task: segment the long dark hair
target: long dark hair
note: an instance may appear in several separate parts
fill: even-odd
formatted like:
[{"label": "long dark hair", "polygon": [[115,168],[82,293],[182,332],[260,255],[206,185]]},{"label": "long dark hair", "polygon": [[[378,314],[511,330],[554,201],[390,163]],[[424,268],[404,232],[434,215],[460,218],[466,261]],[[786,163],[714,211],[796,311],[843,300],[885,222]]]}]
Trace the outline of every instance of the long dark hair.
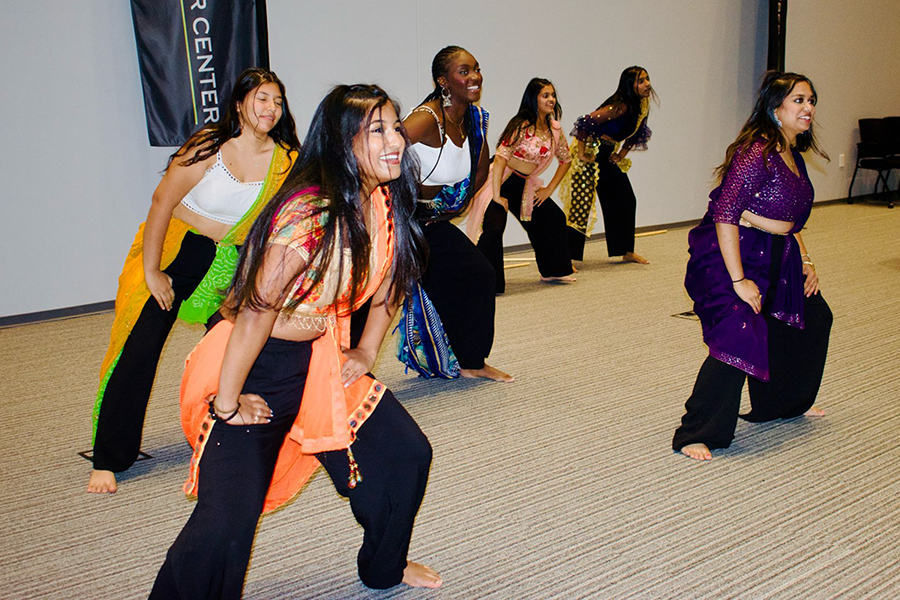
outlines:
[{"label": "long dark hair", "polygon": [[[230,288],[229,308],[237,312],[244,308],[256,310],[279,308],[268,304],[257,287],[257,277],[263,262],[274,219],[282,207],[300,191],[316,186],[319,202],[311,199],[312,216],[325,214],[324,235],[304,266],[292,276],[283,291],[288,292],[299,277],[306,276],[311,280],[299,296],[290,298],[284,307],[290,310],[300,304],[322,281],[328,269],[338,269],[338,281],[345,281],[343,260],[339,265],[330,265],[336,244],[351,250],[350,306],[355,304],[368,281],[371,241],[365,222],[360,195],[362,187],[360,168],[352,147],[356,135],[366,135],[374,114],[390,103],[399,116],[399,105],[378,85],[336,85],[317,107],[295,166],[282,187],[257,218],[243,245],[235,277]],[[388,303],[396,304],[409,292],[424,270],[422,250],[425,246],[420,227],[411,217],[416,204],[419,169],[413,153],[408,151],[411,142],[401,125],[401,133],[407,145],[400,164],[401,176],[387,184],[391,200],[390,211],[393,224],[394,249],[391,281],[388,293]]]},{"label": "long dark hair", "polygon": [[[615,92],[601,104],[601,108],[608,105],[621,104],[625,105],[628,113],[633,114],[640,114],[640,106],[642,98],[635,92],[635,82],[638,78],[641,72],[648,72],[645,68],[636,65],[627,68],[621,73],[618,85]],[[658,98],[654,89],[651,86],[651,96],[658,104]]]},{"label": "long dark hair", "polygon": [[[532,78],[526,87],[517,113],[509,122],[501,134],[498,143],[498,148],[504,141],[511,147],[518,141],[521,131],[531,125],[536,125],[538,118],[538,97],[545,86],[552,86],[555,94],[555,87],[550,80],[541,78]],[[552,115],[547,114],[547,128],[551,129],[550,118],[560,121],[562,114],[561,105],[558,98]]]},{"label": "long dark hair", "polygon": [[301,147],[296,132],[296,125],[290,110],[284,85],[274,72],[255,66],[242,72],[234,86],[223,118],[218,122],[208,124],[192,135],[184,145],[169,158],[169,165],[173,160],[185,158],[179,164],[184,167],[200,162],[216,154],[221,146],[229,140],[238,136],[242,131],[237,109],[238,104],[243,102],[262,85],[266,83],[273,83],[277,85],[282,97],[282,116],[276,125],[268,134],[275,142],[289,151],[296,151]]},{"label": "long dark hair", "polygon": [[[715,173],[719,179],[725,178],[736,151],[744,151],[759,139],[764,140],[763,155],[765,157],[781,148],[785,149],[790,145],[775,120],[774,110],[780,106],[798,83],[803,82],[807,83],[812,91],[813,97],[817,102],[817,93],[811,79],[801,74],[771,70],[764,73],[754,109],[735,140],[727,149],[724,162],[716,168]],[[819,148],[814,131],[814,125],[812,121],[808,130],[797,135],[794,146],[800,153],[810,150],[830,161],[827,154]]]},{"label": "long dark hair", "polygon": [[[443,105],[441,101],[441,87],[437,80],[442,76],[447,76],[450,63],[457,54],[468,51],[459,46],[451,45],[443,48],[434,56],[431,68],[432,77],[435,89],[421,102],[419,106],[433,100],[437,100],[441,111],[441,120],[445,127],[447,122]],[[470,140],[469,147],[471,167],[469,177],[471,184],[466,193],[466,202],[475,190],[475,180],[478,166],[476,158],[478,150],[472,140],[476,139],[476,128],[480,125],[475,123],[468,108],[464,114],[463,127],[466,133],[466,137]],[[446,141],[442,137],[441,144],[441,149]]]}]

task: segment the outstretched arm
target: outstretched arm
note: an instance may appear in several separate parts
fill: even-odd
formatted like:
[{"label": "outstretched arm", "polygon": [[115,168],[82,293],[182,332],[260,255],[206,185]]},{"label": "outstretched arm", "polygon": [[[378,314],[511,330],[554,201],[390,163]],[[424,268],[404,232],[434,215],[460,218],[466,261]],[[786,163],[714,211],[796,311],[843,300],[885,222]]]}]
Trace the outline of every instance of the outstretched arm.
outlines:
[{"label": "outstretched arm", "polygon": [[188,193],[203,177],[207,168],[215,161],[214,156],[186,167],[179,164],[183,157],[176,157],[169,166],[153,194],[151,205],[145,223],[143,237],[143,266],[145,280],[151,294],[163,310],[170,310],[174,302],[174,293],[169,276],[162,272],[160,266],[163,244],[174,209]]},{"label": "outstretched arm", "polygon": [[552,179],[546,186],[536,191],[535,196],[534,206],[538,206],[551,196],[571,166],[571,162],[567,162],[565,164],[560,162]]},{"label": "outstretched arm", "polygon": [[241,393],[249,373],[263,347],[270,336],[293,274],[302,268],[303,262],[298,253],[285,245],[273,244],[268,247],[256,284],[267,307],[258,310],[244,308],[237,313],[233,330],[226,347],[219,383],[219,391],[214,401],[214,408],[219,416],[227,416],[239,408],[238,416],[228,423],[237,425],[254,423],[271,417],[271,412],[263,399],[257,395]]}]

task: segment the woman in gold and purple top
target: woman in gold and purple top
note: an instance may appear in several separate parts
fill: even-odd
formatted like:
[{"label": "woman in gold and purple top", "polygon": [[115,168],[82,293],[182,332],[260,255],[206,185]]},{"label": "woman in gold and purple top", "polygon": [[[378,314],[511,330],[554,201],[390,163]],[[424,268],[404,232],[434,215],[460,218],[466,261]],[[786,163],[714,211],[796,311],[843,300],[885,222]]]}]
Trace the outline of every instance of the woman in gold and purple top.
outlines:
[{"label": "woman in gold and purple top", "polygon": [[[547,79],[533,78],[526,87],[518,112],[509,122],[501,135],[487,182],[477,195],[467,225],[467,233],[491,263],[496,273],[496,293],[505,292],[503,265],[503,235],[509,210],[520,222],[532,244],[542,281],[569,283],[575,282],[568,246],[565,215],[550,198],[572,163],[565,136],[558,121],[562,113],[553,84]],[[551,181],[545,186],[540,176],[550,165],[555,156],[560,163]]]},{"label": "woman in gold and purple top", "polygon": [[656,97],[647,71],[640,66],[632,66],[622,72],[616,92],[595,111],[578,119],[572,134],[576,139],[577,147],[569,176],[562,183],[560,193],[569,226],[569,243],[572,259],[582,261],[585,239],[590,235],[596,221],[595,199],[600,201],[609,256],[622,256],[624,261],[645,264],[650,262],[634,252],[636,199],[627,175],[631,162],[626,156],[630,150],[646,150],[651,133],[647,125],[650,97]]},{"label": "woman in gold and purple top", "polygon": [[798,74],[770,71],[765,75],[753,113],[727,151],[724,163],[718,169],[722,182],[711,194],[707,214],[689,234],[689,259],[685,284],[701,323],[709,355],[700,370],[682,422],[674,435],[673,448],[696,460],[710,460],[710,450],[729,446],[734,436],[744,380],[749,376],[751,411],[741,418],[753,422],[824,414],[813,406],[823,373],[833,315],[819,292],[818,277],[800,233],[810,214],[814,194],[801,153],[809,150],[827,158],[817,145],[812,129],[817,97],[810,79]]}]

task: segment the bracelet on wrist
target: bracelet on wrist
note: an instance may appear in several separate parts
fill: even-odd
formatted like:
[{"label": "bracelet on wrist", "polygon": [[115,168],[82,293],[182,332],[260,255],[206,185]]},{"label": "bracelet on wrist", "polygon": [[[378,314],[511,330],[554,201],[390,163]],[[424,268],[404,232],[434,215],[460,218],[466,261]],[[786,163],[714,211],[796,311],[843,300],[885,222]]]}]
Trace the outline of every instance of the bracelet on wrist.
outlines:
[{"label": "bracelet on wrist", "polygon": [[802,261],[802,264],[810,266],[814,268],[815,266],[813,262],[806,260],[808,261]]},{"label": "bracelet on wrist", "polygon": [[735,284],[743,281],[746,280],[746,277],[743,277],[737,280],[732,280],[732,283]]},{"label": "bracelet on wrist", "polygon": [[220,416],[215,406],[215,402],[216,396],[213,396],[212,400],[209,403],[209,413],[212,419],[226,423],[232,420],[238,413],[240,409],[241,405],[238,400],[237,405],[233,412],[226,417]]}]

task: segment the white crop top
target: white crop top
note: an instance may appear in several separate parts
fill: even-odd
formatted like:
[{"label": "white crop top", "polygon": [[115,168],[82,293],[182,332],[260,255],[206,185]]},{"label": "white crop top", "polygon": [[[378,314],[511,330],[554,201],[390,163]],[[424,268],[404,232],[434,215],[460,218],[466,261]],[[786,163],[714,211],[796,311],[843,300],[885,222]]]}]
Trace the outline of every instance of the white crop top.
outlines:
[{"label": "white crop top", "polygon": [[182,200],[181,204],[195,213],[217,222],[232,225],[237,223],[240,219],[252,206],[259,194],[264,181],[243,183],[236,179],[228,170],[222,160],[221,150],[214,165],[207,170],[203,177]]},{"label": "white crop top", "polygon": [[410,148],[418,156],[421,167],[421,177],[428,176],[421,183],[425,185],[453,185],[467,177],[471,170],[471,161],[468,137],[461,148],[456,146],[448,137],[445,141],[442,154],[440,148],[433,148],[420,142],[413,144]]}]

